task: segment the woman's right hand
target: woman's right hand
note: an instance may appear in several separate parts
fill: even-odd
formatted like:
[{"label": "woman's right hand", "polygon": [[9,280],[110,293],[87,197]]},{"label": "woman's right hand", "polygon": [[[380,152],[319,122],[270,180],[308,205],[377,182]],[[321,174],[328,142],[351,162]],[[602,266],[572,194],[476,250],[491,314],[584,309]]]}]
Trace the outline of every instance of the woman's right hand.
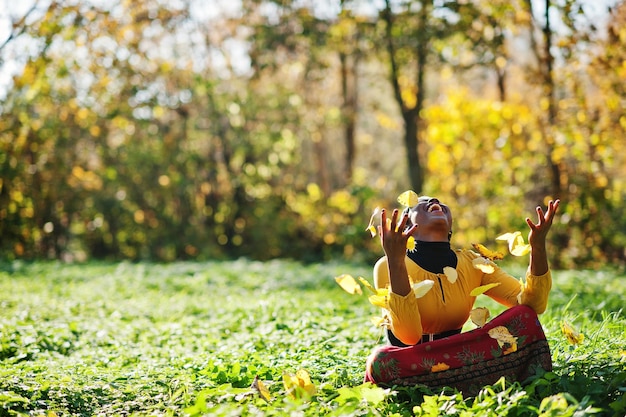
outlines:
[{"label": "woman's right hand", "polygon": [[382,209],[381,218],[381,225],[378,226],[381,239],[381,244],[386,255],[389,260],[397,261],[401,260],[403,262],[406,255],[407,242],[409,238],[419,225],[412,225],[409,229],[405,230],[409,215],[405,213],[398,225],[398,217],[399,211],[395,208],[392,214],[391,221],[387,221],[387,214],[385,209]]}]

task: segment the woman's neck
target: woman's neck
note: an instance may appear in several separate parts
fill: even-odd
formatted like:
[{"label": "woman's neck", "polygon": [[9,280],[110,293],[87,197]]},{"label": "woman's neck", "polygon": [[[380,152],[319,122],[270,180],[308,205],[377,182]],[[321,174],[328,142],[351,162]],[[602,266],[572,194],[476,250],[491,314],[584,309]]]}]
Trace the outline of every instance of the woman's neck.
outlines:
[{"label": "woman's neck", "polygon": [[407,256],[422,268],[433,273],[443,273],[443,268],[447,266],[456,268],[458,260],[455,253],[451,249],[449,241],[427,241],[417,240],[415,250],[407,252]]}]

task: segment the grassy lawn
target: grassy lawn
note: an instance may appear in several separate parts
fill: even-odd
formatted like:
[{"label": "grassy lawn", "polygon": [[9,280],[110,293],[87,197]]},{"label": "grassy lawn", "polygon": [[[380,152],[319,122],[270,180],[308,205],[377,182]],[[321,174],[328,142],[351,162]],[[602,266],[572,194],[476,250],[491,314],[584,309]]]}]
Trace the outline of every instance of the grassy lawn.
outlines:
[{"label": "grassy lawn", "polygon": [[[362,384],[365,359],[373,347],[383,342],[382,332],[369,322],[378,312],[365,295],[351,296],[337,286],[333,277],[346,273],[371,279],[371,266],[338,263],[306,265],[288,261],[256,262],[243,260],[227,262],[154,264],[138,263],[67,265],[58,263],[0,264],[0,415],[66,416],[161,415],[253,416],[454,415],[626,416],[626,318],[623,308],[626,295],[626,274],[613,271],[555,271],[549,308],[541,318],[551,346],[555,369],[525,385],[502,383],[486,388],[477,398],[465,398],[453,391],[431,393],[423,390],[385,390]],[[317,391],[312,398],[293,398],[286,393],[282,374],[307,370]],[[571,345],[560,329],[564,320],[585,335],[580,345]],[[256,375],[269,390],[272,399],[265,402],[251,386]],[[493,317],[502,309],[481,295],[478,305],[489,306]],[[519,266],[507,269],[520,277],[523,271]]]}]

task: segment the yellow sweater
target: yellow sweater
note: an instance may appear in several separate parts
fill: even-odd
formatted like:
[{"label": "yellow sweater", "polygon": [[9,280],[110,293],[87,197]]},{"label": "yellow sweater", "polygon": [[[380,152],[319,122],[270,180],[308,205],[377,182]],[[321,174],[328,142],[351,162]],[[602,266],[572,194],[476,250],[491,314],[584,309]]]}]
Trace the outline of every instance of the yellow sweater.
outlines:
[{"label": "yellow sweater", "polygon": [[[391,330],[398,339],[409,346],[420,342],[423,333],[439,333],[461,328],[468,319],[476,298],[469,294],[474,288],[491,283],[499,283],[499,285],[484,293],[508,308],[520,304],[531,306],[539,315],[545,311],[552,282],[550,271],[541,276],[533,276],[527,270],[525,283],[521,282],[496,266],[494,273],[486,274],[473,266],[472,260],[481,256],[470,250],[457,250],[457,280],[452,284],[444,274],[436,274],[425,270],[406,256],[405,261],[410,281],[416,283],[428,279],[434,281],[432,289],[421,298],[417,299],[412,291],[404,297],[390,292],[388,308],[384,313],[389,317]],[[377,288],[385,288],[389,286],[389,277],[386,257],[382,257],[374,267],[374,280]]]}]

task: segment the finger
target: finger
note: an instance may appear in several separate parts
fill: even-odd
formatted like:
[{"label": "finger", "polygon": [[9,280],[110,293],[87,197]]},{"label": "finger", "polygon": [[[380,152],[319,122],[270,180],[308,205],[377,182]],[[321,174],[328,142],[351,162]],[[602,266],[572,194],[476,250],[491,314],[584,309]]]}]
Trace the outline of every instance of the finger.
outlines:
[{"label": "finger", "polygon": [[387,210],[383,209],[381,211],[381,224],[379,225],[380,231],[380,235],[383,236],[386,232],[387,231],[386,224],[387,223],[386,220],[387,220],[386,215],[386,211]]},{"label": "finger", "polygon": [[538,217],[538,221],[539,221],[538,225],[542,225],[545,220],[545,217],[543,211],[543,210],[539,205],[538,207],[537,205],[536,210]]},{"label": "finger", "polygon": [[417,230],[418,226],[417,224],[414,224],[407,230],[405,234],[406,236],[410,236]]},{"label": "finger", "polygon": [[404,230],[408,221],[409,216],[407,215],[409,214],[405,213],[400,220],[400,222],[398,226],[399,228],[399,230]]}]

